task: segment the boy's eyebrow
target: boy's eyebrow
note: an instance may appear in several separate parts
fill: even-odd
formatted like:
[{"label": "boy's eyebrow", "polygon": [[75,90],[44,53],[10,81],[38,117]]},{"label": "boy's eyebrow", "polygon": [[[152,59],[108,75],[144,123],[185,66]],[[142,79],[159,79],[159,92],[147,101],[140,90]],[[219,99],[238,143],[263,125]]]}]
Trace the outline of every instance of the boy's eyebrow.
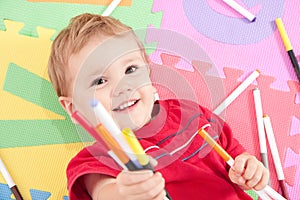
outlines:
[{"label": "boy's eyebrow", "polygon": [[124,60],[122,60],[123,63],[135,61],[135,60],[137,61],[141,61],[146,63],[146,62],[143,57],[143,53],[140,51],[136,52],[138,51],[133,51],[135,52],[132,52],[128,54],[127,53],[128,57],[124,58]]},{"label": "boy's eyebrow", "polygon": [[121,58],[116,58],[116,59],[105,66],[98,62],[89,66],[81,66],[84,67],[89,67],[90,69],[88,70],[87,77],[95,78],[100,76],[101,75],[105,74],[105,71],[109,69],[110,66],[116,62],[121,62],[118,64],[122,65],[126,65],[128,63],[136,61],[140,63],[141,62],[145,63],[146,65],[146,61],[143,59],[142,52],[136,52],[134,53],[130,53],[120,57]]},{"label": "boy's eyebrow", "polygon": [[102,75],[104,74],[106,70],[98,67],[94,67],[96,68],[92,70],[87,74],[87,76],[92,78],[96,78],[100,76],[104,76]]},{"label": "boy's eyebrow", "polygon": [[137,57],[136,58],[132,57],[128,57],[130,58],[127,58],[121,61],[121,64],[124,64],[136,61],[138,60],[139,61],[142,59],[136,59]]}]

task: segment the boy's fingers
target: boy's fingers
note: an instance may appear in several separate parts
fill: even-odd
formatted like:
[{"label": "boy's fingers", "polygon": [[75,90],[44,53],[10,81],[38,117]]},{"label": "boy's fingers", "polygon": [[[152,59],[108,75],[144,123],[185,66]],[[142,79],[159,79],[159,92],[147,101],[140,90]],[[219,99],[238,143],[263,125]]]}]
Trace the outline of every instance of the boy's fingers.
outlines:
[{"label": "boy's fingers", "polygon": [[258,174],[254,174],[259,172],[256,171],[261,170],[262,170],[261,165],[260,167],[260,162],[258,162],[256,158],[252,157],[247,160],[246,168],[244,172],[243,177],[247,180],[249,180],[253,178],[253,177],[257,175]]},{"label": "boy's fingers", "polygon": [[156,173],[153,178],[153,181],[149,181],[148,183],[143,186],[142,186],[141,190],[144,190],[143,194],[149,198],[150,197],[151,199],[155,199],[155,197],[160,196],[158,195],[164,191],[165,182],[160,173]]},{"label": "boy's fingers", "polygon": [[240,174],[242,174],[244,171],[245,165],[246,167],[247,158],[246,158],[243,156],[240,156],[236,157],[236,158],[232,167],[232,170],[236,171],[235,172],[235,173]]},{"label": "boy's fingers", "polygon": [[250,157],[247,162],[246,164],[246,168],[244,172],[240,174],[235,171],[236,170],[231,169],[230,172],[230,177],[232,181],[239,185],[244,189],[248,190],[252,188],[259,190],[263,189],[267,184],[269,179],[269,174],[268,170],[264,167],[262,163]]},{"label": "boy's fingers", "polygon": [[239,185],[241,185],[245,184],[246,180],[238,173],[237,174],[234,170],[230,170],[230,172],[229,172],[231,180],[235,183]]},{"label": "boy's fingers", "polygon": [[263,190],[261,189],[265,188],[269,181],[269,172],[265,167],[262,172],[262,176],[260,180],[257,184],[253,186],[255,190]]},{"label": "boy's fingers", "polygon": [[246,185],[250,187],[251,188],[253,188],[255,186],[261,181],[262,175],[263,172],[261,170],[257,170],[252,176],[250,179],[245,179],[247,180]]},{"label": "boy's fingers", "polygon": [[154,199],[162,193],[164,189],[164,186],[165,182],[160,173],[155,173],[152,177],[142,182],[136,184],[130,185],[119,185],[119,190],[122,195],[130,197],[130,199]]},{"label": "boy's fingers", "polygon": [[152,177],[153,176],[153,172],[150,170],[141,170],[137,171],[122,171],[117,177],[117,182],[118,182],[123,185],[129,185],[136,184],[140,182],[144,181]]},{"label": "boy's fingers", "polygon": [[[248,154],[241,154],[235,158],[234,163],[232,168],[236,173],[243,174],[245,173],[245,169],[248,168],[246,169],[250,168],[249,169],[247,173],[251,173],[252,169],[256,167],[257,161],[256,157]],[[248,175],[246,175],[251,177],[251,174]]]}]

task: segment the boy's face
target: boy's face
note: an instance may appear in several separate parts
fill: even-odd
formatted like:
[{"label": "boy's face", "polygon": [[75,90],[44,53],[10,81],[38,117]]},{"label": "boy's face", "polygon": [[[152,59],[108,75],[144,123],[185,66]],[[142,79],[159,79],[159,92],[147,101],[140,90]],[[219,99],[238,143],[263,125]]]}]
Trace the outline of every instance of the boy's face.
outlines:
[{"label": "boy's face", "polygon": [[94,98],[99,100],[121,128],[128,127],[134,130],[146,124],[150,119],[153,106],[155,89],[150,82],[148,65],[144,58],[140,48],[137,43],[132,34],[125,35],[112,38],[102,41],[95,36],[79,53],[72,55],[69,61],[69,67],[67,71],[70,83],[73,88],[70,93],[72,97],[72,109],[78,110],[85,115],[90,122],[94,125],[99,123],[89,105],[90,100]]}]

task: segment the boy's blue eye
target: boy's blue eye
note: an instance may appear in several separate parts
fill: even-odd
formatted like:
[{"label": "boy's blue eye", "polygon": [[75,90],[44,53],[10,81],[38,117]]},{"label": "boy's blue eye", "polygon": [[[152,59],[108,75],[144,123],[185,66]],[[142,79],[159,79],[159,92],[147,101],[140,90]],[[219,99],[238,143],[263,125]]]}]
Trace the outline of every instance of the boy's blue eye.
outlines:
[{"label": "boy's blue eye", "polygon": [[135,70],[136,72],[137,66],[132,66],[134,65],[127,67],[125,71],[125,74],[130,74],[134,72]]}]

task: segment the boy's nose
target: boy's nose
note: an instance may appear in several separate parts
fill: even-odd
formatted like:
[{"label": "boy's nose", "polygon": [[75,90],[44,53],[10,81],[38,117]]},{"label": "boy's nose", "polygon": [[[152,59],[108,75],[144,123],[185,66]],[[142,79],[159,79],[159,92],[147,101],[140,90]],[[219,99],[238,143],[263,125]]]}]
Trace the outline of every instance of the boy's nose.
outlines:
[{"label": "boy's nose", "polygon": [[129,93],[133,91],[133,87],[129,80],[123,79],[116,85],[114,92],[113,90],[113,95],[116,96],[118,96],[122,94]]}]

